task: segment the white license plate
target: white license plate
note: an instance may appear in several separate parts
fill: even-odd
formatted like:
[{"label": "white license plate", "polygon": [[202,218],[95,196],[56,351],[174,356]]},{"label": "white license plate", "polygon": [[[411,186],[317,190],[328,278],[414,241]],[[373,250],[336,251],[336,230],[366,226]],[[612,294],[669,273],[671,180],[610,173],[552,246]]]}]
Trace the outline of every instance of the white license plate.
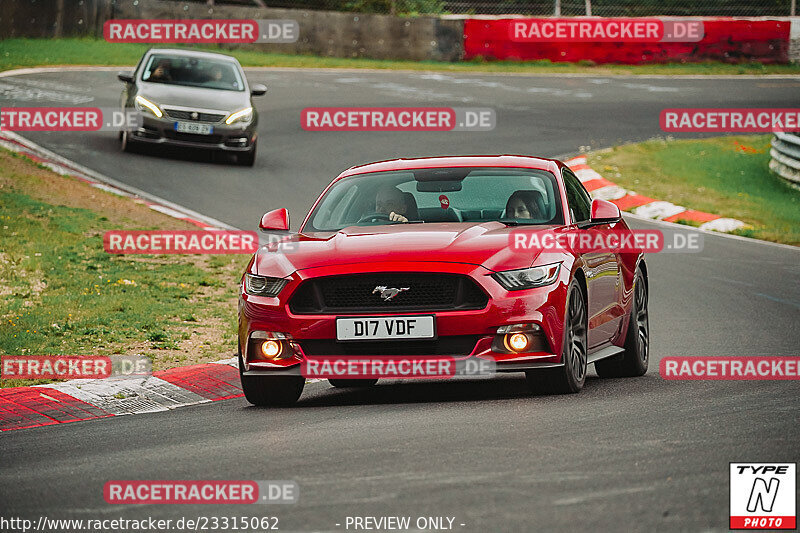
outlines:
[{"label": "white license plate", "polygon": [[375,317],[337,318],[336,322],[337,334],[337,340],[374,340],[397,339],[430,339],[435,337],[434,316],[396,316],[394,317]]},{"label": "white license plate", "polygon": [[203,124],[186,122],[175,122],[175,131],[183,133],[190,133],[195,134],[208,135],[212,134],[213,130],[212,126],[207,124]]}]

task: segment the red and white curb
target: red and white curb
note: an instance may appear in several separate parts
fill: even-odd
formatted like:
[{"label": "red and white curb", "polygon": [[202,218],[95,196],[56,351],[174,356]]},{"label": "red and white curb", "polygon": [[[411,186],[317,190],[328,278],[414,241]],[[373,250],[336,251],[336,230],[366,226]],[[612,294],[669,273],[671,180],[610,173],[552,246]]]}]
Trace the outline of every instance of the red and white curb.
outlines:
[{"label": "red and white curb", "polygon": [[95,188],[123,197],[130,198],[170,217],[183,220],[203,229],[214,230],[226,229],[231,230],[236,228],[219,221],[139,190],[105,176],[56,154],[37,144],[13,132],[0,132],[0,146],[24,156],[63,176],[71,177],[86,183]]},{"label": "red and white curb", "polygon": [[[0,389],[0,431],[4,431],[129,414],[164,411],[184,406],[244,396],[240,386],[237,360],[234,358],[213,363],[202,364],[156,372],[149,377],[113,378],[90,380],[74,380],[38,386]],[[61,175],[75,178],[95,188],[145,204],[152,209],[207,230],[236,229],[231,226],[116,181],[56,154],[12,132],[1,132],[0,146],[29,158]]]},{"label": "red and white curb", "polygon": [[243,396],[239,376],[237,358],[177,368],[155,372],[152,376],[96,379],[81,379],[43,385],[0,389],[0,431],[5,431],[123,415],[165,411],[185,406],[239,397]]},{"label": "red and white curb", "polygon": [[610,201],[617,205],[622,211],[629,211],[640,217],[671,222],[682,220],[698,223],[701,230],[723,232],[727,233],[747,226],[742,221],[713,214],[689,209],[669,202],[656,200],[625,189],[604,178],[597,172],[588,166],[586,156],[578,156],[564,161],[574,172],[593,198],[598,198]]}]

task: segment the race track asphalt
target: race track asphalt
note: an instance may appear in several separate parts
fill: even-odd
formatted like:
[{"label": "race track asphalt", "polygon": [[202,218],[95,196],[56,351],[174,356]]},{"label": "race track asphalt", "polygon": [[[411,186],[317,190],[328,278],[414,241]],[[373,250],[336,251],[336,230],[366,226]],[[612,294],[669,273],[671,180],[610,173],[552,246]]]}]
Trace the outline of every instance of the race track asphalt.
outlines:
[{"label": "race track asphalt", "polygon": [[[648,375],[637,379],[600,380],[592,372],[582,393],[568,396],[530,396],[522,376],[508,375],[492,380],[437,382],[388,382],[366,391],[335,390],[323,382],[310,384],[295,408],[262,410],[237,399],[161,412],[7,432],[0,436],[0,499],[3,516],[74,518],[238,516],[278,515],[282,531],[344,531],[346,516],[450,516],[456,531],[727,531],[729,462],[799,461],[800,409],[798,382],[677,382],[660,379],[657,362],[664,356],[797,355],[800,339],[800,252],[794,249],[706,234],[702,253],[649,255],[652,358]],[[26,133],[26,137],[61,155],[125,183],[243,229],[253,229],[264,211],[289,207],[295,230],[314,198],[335,174],[354,164],[402,156],[508,153],[554,156],[659,136],[658,114],[664,107],[797,107],[800,78],[714,79],[528,76],[381,72],[271,71],[254,69],[248,73],[252,82],[265,83],[271,90],[258,100],[260,155],[253,169],[209,160],[208,154],[121,154],[113,134]],[[300,488],[300,503],[280,506],[110,506],[103,501],[103,483],[116,479],[213,479],[296,480]],[[301,130],[300,111],[309,106],[413,106],[493,107],[498,123],[494,132],[395,133],[320,133]],[[120,88],[112,71],[72,71],[0,78],[0,105],[114,105]],[[633,220],[635,227],[657,227],[653,223]]]}]

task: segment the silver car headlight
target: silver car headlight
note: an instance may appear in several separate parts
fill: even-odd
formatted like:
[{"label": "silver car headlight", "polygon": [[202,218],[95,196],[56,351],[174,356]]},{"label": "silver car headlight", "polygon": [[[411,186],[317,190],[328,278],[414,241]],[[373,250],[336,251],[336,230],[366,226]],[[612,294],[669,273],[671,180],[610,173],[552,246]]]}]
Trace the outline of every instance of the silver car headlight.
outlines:
[{"label": "silver car headlight", "polygon": [[551,284],[557,279],[560,269],[561,263],[550,264],[523,269],[503,271],[492,274],[492,277],[508,291],[527,289],[537,287],[545,286]]},{"label": "silver car headlight", "polygon": [[140,95],[137,95],[135,99],[135,108],[141,111],[146,111],[151,113],[158,118],[162,118],[163,113],[157,104],[147,99]]},{"label": "silver car headlight", "polygon": [[269,277],[255,275],[247,273],[244,277],[245,293],[252,295],[274,297],[278,295],[282,289],[286,286],[289,280],[281,278]]},{"label": "silver car headlight", "polygon": [[248,123],[252,120],[253,116],[253,107],[248,107],[232,113],[226,118],[225,123],[229,125],[239,122]]}]

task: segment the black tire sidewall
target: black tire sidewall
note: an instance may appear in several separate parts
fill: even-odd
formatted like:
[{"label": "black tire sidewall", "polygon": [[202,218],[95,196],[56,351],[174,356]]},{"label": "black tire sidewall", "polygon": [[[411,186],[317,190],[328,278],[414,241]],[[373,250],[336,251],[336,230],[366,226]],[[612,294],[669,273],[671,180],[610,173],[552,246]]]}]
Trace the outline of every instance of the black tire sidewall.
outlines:
[{"label": "black tire sidewall", "polygon": [[[645,298],[645,306],[649,301],[649,289],[639,268],[637,268],[634,278],[633,293],[631,315],[626,338],[625,349],[625,356],[631,372],[636,375],[646,372],[649,362],[649,353],[644,354],[644,360],[639,350],[637,314],[639,310],[637,306],[636,297],[636,291],[640,284],[644,284]],[[648,316],[647,333],[648,343],[649,347],[649,314]]]},{"label": "black tire sidewall", "polygon": [[240,378],[243,392],[247,401],[255,406],[287,406],[292,404],[301,396],[306,380],[301,376],[245,376],[241,349],[238,353]]},{"label": "black tire sidewall", "polygon": [[567,343],[570,325],[569,320],[570,305],[573,297],[581,298],[584,309],[584,337],[583,341],[584,348],[587,352],[585,355],[588,361],[588,346],[587,347],[588,326],[586,322],[588,319],[588,311],[582,289],[576,280],[573,279],[568,289],[567,294],[564,325],[564,330],[562,344],[562,355],[564,378],[567,383],[569,389],[576,392],[583,388],[586,378],[588,363],[583,370],[583,376],[581,380],[576,379],[571,357],[569,355],[569,347]]}]

